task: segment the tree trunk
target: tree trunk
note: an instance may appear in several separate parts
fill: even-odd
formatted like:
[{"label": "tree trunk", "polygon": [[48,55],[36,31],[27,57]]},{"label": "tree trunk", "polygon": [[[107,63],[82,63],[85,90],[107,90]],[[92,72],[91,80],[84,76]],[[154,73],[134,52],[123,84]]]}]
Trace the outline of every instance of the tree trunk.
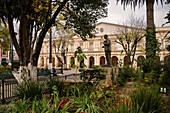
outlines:
[{"label": "tree trunk", "polygon": [[29,79],[28,72],[28,66],[20,66],[19,71],[20,72],[13,72],[14,77],[15,77],[19,84],[20,83],[24,81],[24,80],[28,80]]},{"label": "tree trunk", "polygon": [[[147,28],[148,32],[147,30],[146,41],[146,58],[148,58],[152,56],[155,56],[156,54],[156,49],[155,49],[157,46],[157,44],[153,44],[153,42],[156,38],[155,33],[154,18],[154,0],[146,0],[146,4],[147,16]],[[152,52],[152,54],[149,53]]]},{"label": "tree trunk", "polygon": [[147,26],[153,27],[154,25],[154,0],[146,0],[146,4],[147,16]]}]

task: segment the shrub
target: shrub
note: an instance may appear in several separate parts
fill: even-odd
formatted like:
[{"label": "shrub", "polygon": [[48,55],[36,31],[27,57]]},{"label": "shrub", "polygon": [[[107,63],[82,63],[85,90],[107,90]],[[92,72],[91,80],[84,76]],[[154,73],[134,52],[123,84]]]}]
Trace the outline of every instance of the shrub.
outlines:
[{"label": "shrub", "polygon": [[95,80],[97,86],[97,84],[98,84],[100,80],[102,80],[106,78],[104,74],[103,75],[104,70],[99,66],[93,66],[93,68],[91,69],[79,69],[79,70],[81,73],[81,78],[82,76],[84,83],[86,81],[91,82],[89,81]]},{"label": "shrub", "polygon": [[1,65],[3,65],[5,67],[9,64],[5,61],[1,61]]},{"label": "shrub", "polygon": [[141,87],[138,89],[133,91],[131,95],[130,96],[132,103],[132,108],[135,109],[139,108],[141,109],[143,113],[147,113],[158,112],[162,109],[164,105],[162,96],[159,94],[159,90],[158,86],[155,87],[151,86],[151,88],[145,87]]},{"label": "shrub", "polygon": [[163,68],[160,62],[158,62],[158,57],[153,57],[155,58],[150,58],[141,60],[140,65],[141,69],[142,69],[144,74],[143,78],[144,78],[146,73],[151,73],[152,70],[154,73],[153,79],[157,82],[158,82],[159,78],[159,76],[162,72],[162,68]]},{"label": "shrub", "polygon": [[24,98],[23,100],[21,99],[18,100],[13,102],[14,106],[11,106],[8,110],[8,112],[13,113],[55,113],[53,112],[58,113],[68,113],[68,110],[70,106],[69,107],[69,102],[63,101],[60,102],[58,97],[59,96],[54,94],[54,102],[50,99],[42,98],[42,100],[40,100],[36,98],[32,101],[28,100],[30,99],[26,99]]},{"label": "shrub", "polygon": [[117,76],[117,81],[118,81],[120,85],[125,85],[126,82],[129,78],[129,80],[133,78],[134,79],[136,77],[135,70],[133,67],[127,66],[123,66],[125,67],[119,68],[118,78]]},{"label": "shrub", "polygon": [[64,92],[65,90],[65,95],[68,96],[77,96],[77,98],[79,94],[82,95],[84,95],[85,92],[88,96],[89,95],[94,91],[95,87],[93,83],[89,82],[85,82],[83,83],[78,83],[73,86],[74,85],[67,87],[65,87],[65,88]]},{"label": "shrub", "polygon": [[63,95],[63,91],[65,86],[63,81],[60,81],[62,80],[52,78],[51,80],[47,81],[46,86],[47,84],[47,93],[51,93],[49,94],[53,93],[53,87],[56,86],[56,90],[58,91],[59,95]]},{"label": "shrub", "polygon": [[85,95],[80,95],[79,97],[73,96],[74,101],[75,105],[76,109],[77,107],[76,113],[78,112],[79,113],[79,112],[92,113],[98,113],[102,112],[102,110],[97,104],[98,99],[97,101],[97,99],[93,101],[88,95],[84,94]]},{"label": "shrub", "polygon": [[160,76],[160,84],[165,87],[169,87],[170,89],[170,75],[169,77],[170,71],[170,58],[169,56],[168,62],[165,63],[164,66],[162,74]]},{"label": "shrub", "polygon": [[13,68],[19,69],[20,63],[19,61],[13,61]]},{"label": "shrub", "polygon": [[40,99],[42,98],[43,90],[43,84],[40,83],[36,81],[31,80],[27,80],[27,82],[25,79],[25,81],[17,85],[15,92],[15,96],[21,99],[25,99],[23,98],[28,99],[32,100],[31,101],[36,97],[36,99]]}]

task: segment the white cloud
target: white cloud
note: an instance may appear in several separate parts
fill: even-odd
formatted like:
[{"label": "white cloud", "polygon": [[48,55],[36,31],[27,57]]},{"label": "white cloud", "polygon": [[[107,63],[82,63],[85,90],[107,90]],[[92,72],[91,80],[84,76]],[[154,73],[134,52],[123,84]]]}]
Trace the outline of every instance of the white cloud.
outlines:
[{"label": "white cloud", "polygon": [[[145,22],[146,20],[146,6],[145,4],[141,7],[140,8],[136,7],[135,12],[133,8],[131,10],[131,6],[126,7],[126,9],[124,10],[122,5],[119,3],[117,6],[115,0],[111,0],[109,1],[108,12],[108,17],[104,18],[99,20],[99,22],[108,22],[117,24],[121,24],[124,21],[128,19],[129,15],[133,14],[139,17],[145,17]],[[169,10],[170,4],[166,5],[165,5],[162,7],[159,2],[157,6],[155,3],[154,10],[155,11],[154,14],[155,24],[156,26],[160,26],[168,20],[166,20],[164,18],[168,12]],[[168,27],[170,25],[169,23]]]}]

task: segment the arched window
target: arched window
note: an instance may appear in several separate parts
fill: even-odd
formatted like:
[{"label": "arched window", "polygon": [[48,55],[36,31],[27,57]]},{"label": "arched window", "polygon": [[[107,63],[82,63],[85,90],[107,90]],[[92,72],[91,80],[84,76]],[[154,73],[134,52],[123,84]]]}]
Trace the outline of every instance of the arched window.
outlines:
[{"label": "arched window", "polygon": [[100,65],[105,65],[105,58],[106,57],[102,56],[100,58]]}]

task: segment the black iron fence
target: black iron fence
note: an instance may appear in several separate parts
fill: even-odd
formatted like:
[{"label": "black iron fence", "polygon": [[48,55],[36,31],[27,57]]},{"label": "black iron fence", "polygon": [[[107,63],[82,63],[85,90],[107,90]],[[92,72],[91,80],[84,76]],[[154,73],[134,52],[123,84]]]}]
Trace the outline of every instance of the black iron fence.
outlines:
[{"label": "black iron fence", "polygon": [[[6,74],[0,74],[0,100],[3,104],[7,98],[8,99],[15,97],[13,96],[15,96],[14,91],[15,93],[15,89],[18,83],[14,76],[13,76],[11,72],[7,72]],[[44,81],[48,79],[48,80],[52,78],[54,78],[64,80],[68,79],[72,80],[77,79],[75,80],[79,80],[81,79],[80,74],[70,74],[66,75],[58,76],[52,73],[50,72],[52,71],[47,70],[42,72],[38,71],[37,74],[37,81]]]}]

